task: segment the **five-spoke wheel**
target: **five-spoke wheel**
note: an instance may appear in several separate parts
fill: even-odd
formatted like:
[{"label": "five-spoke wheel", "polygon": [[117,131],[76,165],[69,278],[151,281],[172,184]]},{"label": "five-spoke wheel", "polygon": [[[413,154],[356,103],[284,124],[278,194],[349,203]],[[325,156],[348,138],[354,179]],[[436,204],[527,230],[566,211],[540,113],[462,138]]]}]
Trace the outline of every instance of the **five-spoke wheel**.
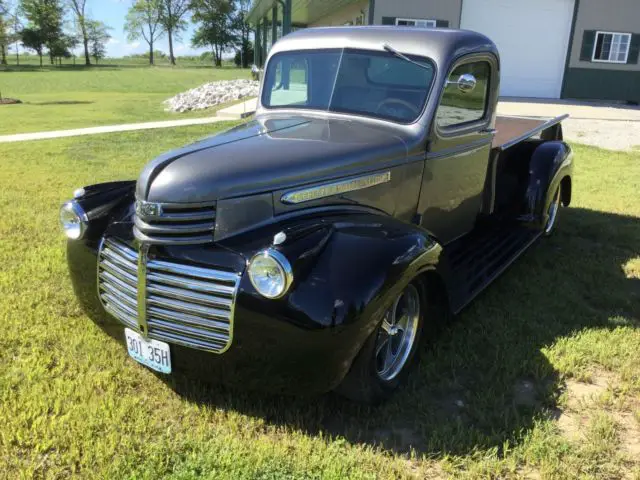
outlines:
[{"label": "five-spoke wheel", "polygon": [[389,397],[406,377],[416,353],[425,320],[426,306],[426,284],[418,279],[416,279],[401,290],[391,301],[375,331],[371,335],[354,361],[350,371],[336,391],[353,400],[368,403],[377,403]]},{"label": "five-spoke wheel", "polygon": [[416,340],[420,318],[420,298],[417,288],[411,283],[395,300],[393,304],[386,313],[384,318],[378,330],[375,351],[376,371],[381,380],[386,381],[392,380],[402,371],[413,349]]}]

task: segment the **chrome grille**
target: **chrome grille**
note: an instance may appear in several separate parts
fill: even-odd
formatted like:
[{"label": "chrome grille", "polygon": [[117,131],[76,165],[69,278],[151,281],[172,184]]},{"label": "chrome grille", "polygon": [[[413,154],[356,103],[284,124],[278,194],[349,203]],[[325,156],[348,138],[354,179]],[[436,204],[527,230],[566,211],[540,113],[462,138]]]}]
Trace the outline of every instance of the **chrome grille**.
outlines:
[{"label": "chrome grille", "polygon": [[[128,327],[140,331],[147,329],[150,338],[222,354],[229,346],[232,338],[234,302],[240,275],[235,273],[175,263],[163,260],[143,257],[144,268],[139,268],[138,263],[139,254],[124,243],[108,238],[103,240],[99,253],[98,272],[98,285],[100,298],[106,310]],[[138,284],[144,287],[144,308],[138,308]],[[145,278],[140,282],[139,271],[144,272]],[[145,312],[142,322],[139,311]]]},{"label": "chrome grille", "polygon": [[134,218],[134,234],[139,240],[153,244],[196,244],[213,242],[213,232],[215,227],[216,209],[216,203],[202,204],[167,204],[153,203],[137,200]]}]

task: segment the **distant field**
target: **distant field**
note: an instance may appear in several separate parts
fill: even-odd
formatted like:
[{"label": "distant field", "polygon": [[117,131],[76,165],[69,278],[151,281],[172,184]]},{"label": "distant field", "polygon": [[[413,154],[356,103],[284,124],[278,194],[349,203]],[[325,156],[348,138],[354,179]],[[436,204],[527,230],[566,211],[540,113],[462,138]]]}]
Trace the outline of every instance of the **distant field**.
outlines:
[{"label": "distant field", "polygon": [[[149,65],[148,59],[139,57],[124,57],[120,58],[106,58],[99,61],[97,66],[106,65],[135,66],[145,67]],[[205,67],[213,67],[212,59],[201,59],[197,57],[177,57],[177,67],[192,67],[196,66]],[[40,62],[38,56],[20,54],[19,66],[35,66],[39,67]],[[62,66],[84,66],[84,57],[76,57],[74,58],[62,59]],[[154,60],[155,66],[162,66],[171,67],[168,57],[155,56]],[[7,62],[9,67],[14,67],[18,65],[14,52],[7,55]],[[43,59],[43,68],[51,67],[49,59],[46,55]],[[224,67],[233,68],[233,61],[227,60],[222,62]],[[91,64],[96,65],[95,61],[92,57]]]},{"label": "distant field", "polygon": [[105,65],[87,68],[83,66],[64,65],[57,67],[46,65],[41,69],[35,65],[0,67],[0,91],[3,96],[20,99],[24,104],[0,106],[0,134],[21,133],[157,120],[176,119],[212,115],[210,110],[186,114],[176,114],[164,112],[162,101],[178,93],[211,81],[250,77],[249,70],[238,69],[229,67],[213,68],[209,66],[191,67],[153,67],[114,65]]}]

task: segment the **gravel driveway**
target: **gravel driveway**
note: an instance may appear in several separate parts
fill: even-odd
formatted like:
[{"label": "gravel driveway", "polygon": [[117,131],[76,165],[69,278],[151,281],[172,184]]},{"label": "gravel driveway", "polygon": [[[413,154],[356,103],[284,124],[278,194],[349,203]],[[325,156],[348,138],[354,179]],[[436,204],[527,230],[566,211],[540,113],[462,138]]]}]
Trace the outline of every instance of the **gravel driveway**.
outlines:
[{"label": "gravel driveway", "polygon": [[564,135],[566,140],[600,147],[612,150],[630,150],[634,148],[640,148],[640,121],[605,120],[583,119],[570,119],[562,123]]},{"label": "gravel driveway", "polygon": [[600,147],[606,149],[627,151],[636,148],[640,148],[640,107],[620,104],[602,104],[587,102],[556,100],[546,101],[542,100],[501,98],[498,108],[498,114],[506,115],[549,118],[568,113],[571,117],[562,123],[566,140]]}]

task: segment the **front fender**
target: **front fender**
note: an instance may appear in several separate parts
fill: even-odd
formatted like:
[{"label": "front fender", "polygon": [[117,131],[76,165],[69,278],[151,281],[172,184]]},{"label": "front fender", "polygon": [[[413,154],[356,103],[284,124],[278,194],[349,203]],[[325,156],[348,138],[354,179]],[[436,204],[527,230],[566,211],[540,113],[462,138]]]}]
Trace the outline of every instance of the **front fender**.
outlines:
[{"label": "front fender", "polygon": [[525,195],[526,210],[523,219],[531,226],[537,228],[543,228],[547,221],[547,213],[554,194],[562,181],[566,177],[571,177],[573,172],[573,153],[569,145],[562,141],[548,141],[537,147],[532,156],[529,169],[529,177],[527,189]]},{"label": "front fender", "polygon": [[129,208],[134,202],[135,187],[136,181],[119,181],[97,184],[83,187],[84,193],[76,197],[74,201],[78,203],[86,214],[89,222],[85,241],[92,242],[99,241],[105,230],[112,220],[121,216],[123,208]]},{"label": "front fender", "polygon": [[[273,247],[287,257],[292,266],[294,280],[287,295],[277,300],[267,300],[255,291],[246,273],[241,281],[238,302],[273,318],[285,319],[304,329],[330,329],[337,334],[348,331],[351,344],[347,346],[351,357],[355,356],[366,339],[376,326],[382,315],[396,294],[418,275],[432,269],[446,279],[448,270],[441,246],[422,228],[383,215],[369,214],[349,214],[315,218],[298,218],[274,228],[251,233],[249,244],[242,242],[226,245],[250,258],[262,248]],[[283,230],[288,239],[280,245],[272,246],[273,234]]]}]

